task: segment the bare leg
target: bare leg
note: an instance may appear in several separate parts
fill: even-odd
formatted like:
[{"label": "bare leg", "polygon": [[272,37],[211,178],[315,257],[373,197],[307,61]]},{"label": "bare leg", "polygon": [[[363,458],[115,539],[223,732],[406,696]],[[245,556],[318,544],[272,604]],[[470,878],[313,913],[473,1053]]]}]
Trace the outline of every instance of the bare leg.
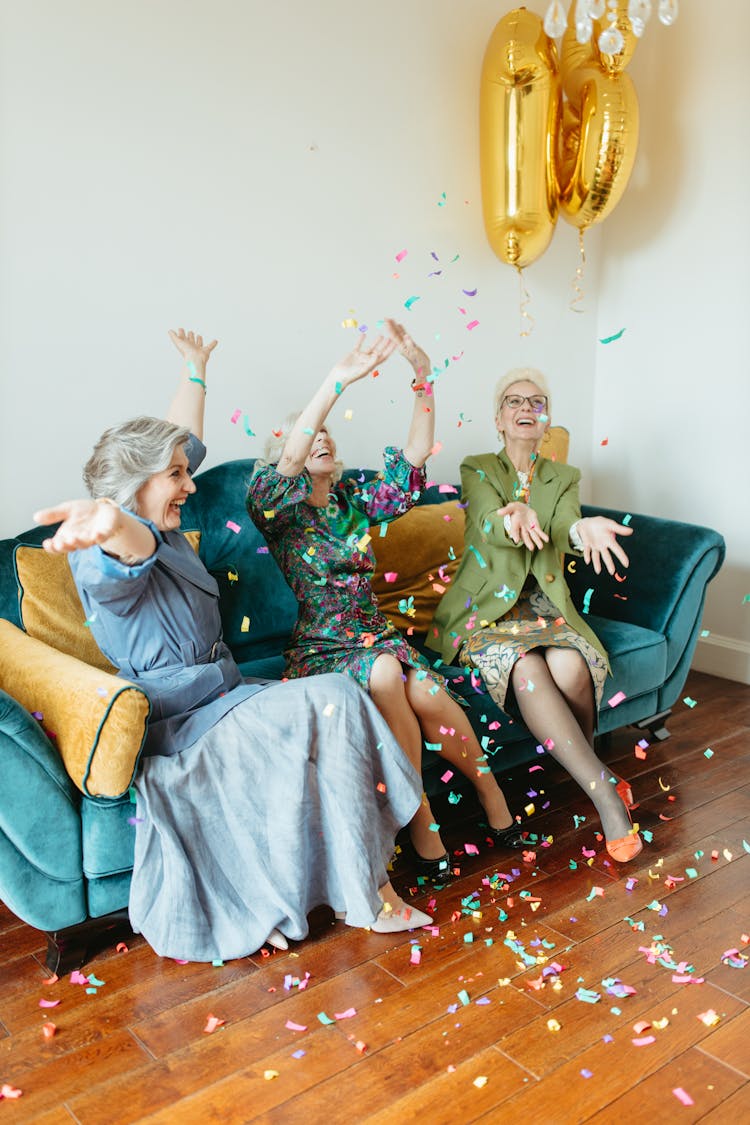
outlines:
[{"label": "bare leg", "polygon": [[[393,734],[409,760],[421,776],[422,738],[418,721],[408,702],[401,665],[397,658],[389,654],[382,654],[376,660],[371,671],[369,687],[371,697],[388,724]],[[421,806],[410,823],[410,836],[418,855],[426,859],[436,859],[445,855],[445,848],[439,833],[429,828],[435,821],[426,794],[423,793]]]},{"label": "bare leg", "polygon": [[[593,802],[600,817],[605,836],[610,840],[623,838],[632,830],[624,804],[615,789],[617,779],[598,758],[553,676],[543,650],[534,650],[515,663],[511,677],[519,709],[528,728],[553,757],[563,765]],[[578,656],[574,650],[558,650],[561,657],[567,653]]]},{"label": "bare leg", "polygon": [[461,771],[474,785],[491,827],[501,829],[512,825],[513,819],[504,796],[492,772],[488,770],[485,755],[462,707],[429,677],[419,680],[414,669],[409,669],[406,678],[406,696],[426,742],[441,745],[440,755]]}]

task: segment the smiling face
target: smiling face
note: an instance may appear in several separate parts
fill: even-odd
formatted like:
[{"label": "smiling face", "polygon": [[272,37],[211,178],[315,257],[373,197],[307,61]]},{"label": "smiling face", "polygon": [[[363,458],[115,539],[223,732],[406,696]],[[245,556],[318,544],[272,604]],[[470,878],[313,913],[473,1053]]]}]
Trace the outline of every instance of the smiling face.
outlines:
[{"label": "smiling face", "polygon": [[315,437],[309,454],[304,466],[313,477],[331,477],[336,471],[336,445],[324,426]]},{"label": "smiling face", "polygon": [[196,491],[196,487],[188,471],[188,460],[182,446],[176,446],[169,465],[166,469],[155,474],[139,489],[136,495],[136,506],[137,514],[152,521],[160,531],[178,530],[181,522],[181,508],[188,496]]},{"label": "smiling face", "polygon": [[[506,388],[496,419],[497,429],[506,442],[516,440],[539,441],[549,427],[548,407],[545,393],[533,381],[523,380],[511,384]],[[534,403],[529,399],[544,399],[544,403]],[[515,404],[509,400],[520,399],[520,404]]]}]

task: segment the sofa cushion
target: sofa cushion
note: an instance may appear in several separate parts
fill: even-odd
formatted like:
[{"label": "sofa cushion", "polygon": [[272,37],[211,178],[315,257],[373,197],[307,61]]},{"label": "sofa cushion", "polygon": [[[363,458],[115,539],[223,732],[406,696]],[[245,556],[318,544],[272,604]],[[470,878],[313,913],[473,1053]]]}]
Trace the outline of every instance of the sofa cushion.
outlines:
[{"label": "sofa cushion", "polygon": [[[463,551],[465,516],[455,499],[449,502],[419,505],[392,522],[370,529],[371,543],[377,562],[373,585],[382,612],[403,632],[426,633],[444,590],[455,574]],[[394,574],[396,578],[388,582],[385,576]]]},{"label": "sofa cushion", "polygon": [[19,607],[23,627],[29,635],[57,649],[104,671],[113,672],[113,667],[101,652],[85,624],[85,614],[77,592],[67,556],[48,554],[42,547],[20,544],[15,549],[14,562],[19,591]]},{"label": "sofa cushion", "polygon": [[117,797],[126,792],[133,778],[145,736],[150,703],[144,692],[126,680],[101,671],[26,634],[4,619],[0,619],[0,686],[29,712],[40,714],[44,726],[54,740],[69,776],[82,793],[92,797]]}]

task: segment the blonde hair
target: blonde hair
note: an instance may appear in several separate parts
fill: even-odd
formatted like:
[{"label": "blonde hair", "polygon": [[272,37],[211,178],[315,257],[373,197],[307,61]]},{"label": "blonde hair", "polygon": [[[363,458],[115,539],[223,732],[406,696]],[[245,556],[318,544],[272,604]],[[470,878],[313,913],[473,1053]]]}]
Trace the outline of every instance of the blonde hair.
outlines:
[{"label": "blonde hair", "polygon": [[499,415],[503,400],[509,388],[516,383],[526,381],[534,383],[547,398],[547,415],[551,416],[551,398],[546,378],[541,371],[530,367],[519,367],[509,371],[499,379],[494,392],[494,417]]},{"label": "blonde hair", "polygon": [[[286,417],[280,429],[274,432],[267,439],[264,446],[263,460],[272,465],[277,465],[280,459],[290,433],[302,413],[298,411],[290,414]],[[335,463],[335,469],[333,479],[334,483],[341,479],[344,467],[343,462],[337,459]],[[330,431],[327,426],[323,427],[331,436]]]}]

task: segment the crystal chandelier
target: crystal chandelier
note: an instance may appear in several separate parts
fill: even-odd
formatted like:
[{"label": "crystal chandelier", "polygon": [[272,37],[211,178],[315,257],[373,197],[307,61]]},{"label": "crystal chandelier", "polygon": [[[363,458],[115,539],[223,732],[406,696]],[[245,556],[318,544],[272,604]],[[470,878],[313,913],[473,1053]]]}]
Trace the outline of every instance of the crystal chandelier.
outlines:
[{"label": "crystal chandelier", "polygon": [[[575,32],[577,41],[583,45],[591,39],[594,31],[594,21],[599,21],[606,15],[607,24],[599,33],[597,44],[602,54],[615,55],[622,51],[624,44],[623,34],[617,26],[619,0],[572,0],[575,4]],[[568,19],[562,0],[553,0],[548,9],[544,21],[544,31],[552,39],[561,38],[568,26]],[[633,35],[639,38],[643,35],[652,10],[651,0],[628,0],[628,17]],[[678,13],[678,0],[658,0],[658,17],[662,24],[669,26],[676,20]]]}]

